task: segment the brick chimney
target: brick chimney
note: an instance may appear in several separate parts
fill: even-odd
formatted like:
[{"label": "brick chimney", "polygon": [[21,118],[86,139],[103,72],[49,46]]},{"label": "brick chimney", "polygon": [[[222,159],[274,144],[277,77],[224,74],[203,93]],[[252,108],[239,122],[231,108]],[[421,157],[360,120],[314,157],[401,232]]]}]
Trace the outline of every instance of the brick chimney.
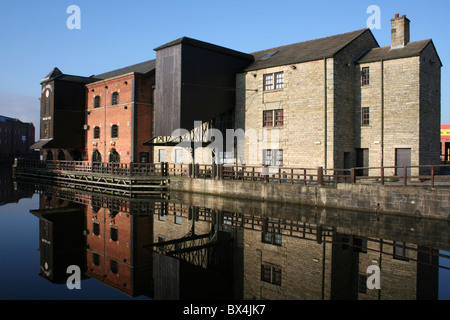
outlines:
[{"label": "brick chimney", "polygon": [[391,49],[402,48],[410,41],[410,20],[406,18],[406,15],[400,16],[396,13],[395,18],[391,19]]}]

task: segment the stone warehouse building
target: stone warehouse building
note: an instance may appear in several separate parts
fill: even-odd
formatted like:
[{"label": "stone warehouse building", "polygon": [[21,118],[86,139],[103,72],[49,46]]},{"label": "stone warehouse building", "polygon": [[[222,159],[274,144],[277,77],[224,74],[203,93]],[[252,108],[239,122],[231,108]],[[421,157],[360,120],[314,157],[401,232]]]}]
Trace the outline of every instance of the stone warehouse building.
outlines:
[{"label": "stone warehouse building", "polygon": [[[380,48],[369,29],[365,29],[329,37],[266,50],[254,53],[255,61],[237,76],[236,127],[255,130],[264,133],[258,135],[256,143],[266,146],[257,157],[246,151],[246,163],[312,168],[319,166],[326,168],[340,168],[439,164],[440,90],[441,62],[431,40],[410,42],[409,21],[405,16],[396,15],[392,21],[392,42],[390,46]],[[246,139],[245,149],[249,150],[256,140]],[[278,144],[271,144],[271,136],[278,138]]]},{"label": "stone warehouse building", "polygon": [[[83,160],[109,162],[155,162],[162,161],[190,163],[198,150],[203,151],[203,161],[261,165],[312,168],[342,168],[438,164],[440,157],[440,101],[441,63],[432,40],[410,42],[410,20],[397,14],[392,20],[392,41],[390,46],[380,47],[369,28],[319,39],[279,47],[248,54],[185,37],[156,48],[156,59],[101,75],[76,79],[85,82],[84,88],[85,120],[77,126],[85,128]],[[200,130],[208,136],[204,128],[221,130],[223,139],[227,128],[246,133],[245,139],[224,140],[222,146],[233,146],[233,154],[218,153],[207,146],[214,140],[202,139],[198,149],[188,146],[183,153],[172,133],[177,129],[185,129],[195,133],[195,123],[203,124]],[[40,144],[43,149],[48,141]]]}]

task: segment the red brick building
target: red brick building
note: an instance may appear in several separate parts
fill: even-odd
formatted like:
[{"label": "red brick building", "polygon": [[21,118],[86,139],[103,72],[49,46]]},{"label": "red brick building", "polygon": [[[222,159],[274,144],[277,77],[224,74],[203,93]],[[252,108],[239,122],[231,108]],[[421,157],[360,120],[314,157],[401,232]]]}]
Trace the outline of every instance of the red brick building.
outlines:
[{"label": "red brick building", "polygon": [[152,162],[152,147],[143,145],[152,135],[153,103],[153,93],[155,82],[155,59],[138,64],[95,76],[98,81],[86,85],[87,90],[86,94],[87,100],[85,127],[86,133],[86,143],[84,160],[96,162],[119,162],[123,163],[138,162],[144,163]]},{"label": "red brick building", "polygon": [[29,158],[38,156],[29,148],[34,143],[35,135],[35,128],[33,123],[25,123],[19,120],[3,116],[0,116],[0,164],[11,164],[16,157]]}]

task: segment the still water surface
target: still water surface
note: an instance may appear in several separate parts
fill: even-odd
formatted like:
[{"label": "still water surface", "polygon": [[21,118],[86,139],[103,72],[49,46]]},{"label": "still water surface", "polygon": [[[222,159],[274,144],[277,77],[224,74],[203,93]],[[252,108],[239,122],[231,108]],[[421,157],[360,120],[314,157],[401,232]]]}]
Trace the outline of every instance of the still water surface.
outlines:
[{"label": "still water surface", "polygon": [[[17,184],[3,174],[1,183],[0,281],[0,299],[30,300],[83,299],[121,300],[140,299],[268,299],[282,300],[379,299],[426,299],[450,299],[450,225],[445,221],[440,221],[365,213],[243,201],[179,193],[152,199],[133,199],[86,193],[79,190],[60,189],[54,186]],[[78,265],[82,273],[81,289],[69,290],[66,284],[70,274],[66,273],[69,265]],[[367,278],[379,279],[380,289],[372,289],[367,286]],[[372,277],[367,271],[369,266],[378,266],[381,278]]]}]

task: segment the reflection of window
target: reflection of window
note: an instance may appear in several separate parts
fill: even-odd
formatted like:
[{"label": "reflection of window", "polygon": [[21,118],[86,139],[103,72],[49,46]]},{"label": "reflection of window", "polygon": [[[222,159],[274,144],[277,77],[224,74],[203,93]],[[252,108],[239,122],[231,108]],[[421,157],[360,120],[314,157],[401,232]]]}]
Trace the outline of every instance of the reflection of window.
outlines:
[{"label": "reflection of window", "polygon": [[174,219],[175,224],[182,224],[182,219],[181,214],[180,212],[176,212],[174,213],[175,217],[175,221]]},{"label": "reflection of window", "polygon": [[110,260],[110,271],[115,274],[119,273],[118,272],[118,264],[116,260]]},{"label": "reflection of window", "polygon": [[110,239],[113,241],[118,241],[118,228],[116,227],[111,227],[110,230]]},{"label": "reflection of window", "polygon": [[261,280],[265,282],[271,283],[277,285],[281,285],[281,268],[277,266],[272,265],[268,265],[262,264],[261,267]]},{"label": "reflection of window", "polygon": [[359,274],[358,277],[358,292],[361,293],[367,293],[367,275],[363,274]]},{"label": "reflection of window", "polygon": [[408,243],[395,241],[394,240],[394,244],[393,255],[395,259],[405,260],[409,260],[409,248]]},{"label": "reflection of window", "polygon": [[94,252],[92,257],[93,259],[93,264],[97,266],[101,265],[100,264],[100,258],[99,254],[95,253]]},{"label": "reflection of window", "polygon": [[276,228],[267,226],[267,221],[265,221],[265,225],[264,229],[265,229],[262,234],[262,242],[265,243],[280,246],[282,245],[282,238],[281,233],[279,228]]},{"label": "reflection of window", "polygon": [[99,235],[100,233],[100,225],[99,223],[94,221],[93,224],[93,231],[94,235]]},{"label": "reflection of window", "polygon": [[264,149],[263,152],[263,165],[274,166],[282,166],[283,164],[283,150],[281,149]]}]

